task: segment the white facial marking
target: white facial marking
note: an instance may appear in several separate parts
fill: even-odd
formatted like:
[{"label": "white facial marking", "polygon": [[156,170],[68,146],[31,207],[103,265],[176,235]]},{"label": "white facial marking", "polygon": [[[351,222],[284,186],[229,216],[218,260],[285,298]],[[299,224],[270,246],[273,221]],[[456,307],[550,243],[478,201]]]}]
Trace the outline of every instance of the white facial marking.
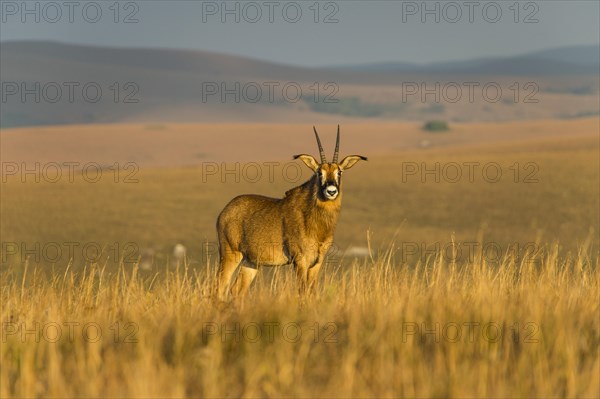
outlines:
[{"label": "white facial marking", "polygon": [[330,185],[325,188],[325,196],[329,199],[333,199],[337,197],[338,193],[338,189],[334,185]]}]

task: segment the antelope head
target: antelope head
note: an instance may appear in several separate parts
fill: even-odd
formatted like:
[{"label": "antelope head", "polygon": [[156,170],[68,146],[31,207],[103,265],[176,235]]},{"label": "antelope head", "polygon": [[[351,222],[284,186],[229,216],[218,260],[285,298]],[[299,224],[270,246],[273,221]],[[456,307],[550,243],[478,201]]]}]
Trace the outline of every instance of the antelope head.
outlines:
[{"label": "antelope head", "polygon": [[333,201],[337,199],[341,191],[341,178],[342,174],[345,170],[349,169],[360,160],[367,160],[366,157],[359,155],[351,155],[347,156],[338,163],[340,136],[340,128],[338,124],[336,143],[334,154],[331,162],[327,162],[326,158],[319,136],[315,127],[313,127],[320,154],[320,163],[313,156],[306,154],[294,155],[294,159],[301,159],[309,168],[315,172],[313,179],[315,184],[318,186],[317,191],[317,196],[320,201]]}]

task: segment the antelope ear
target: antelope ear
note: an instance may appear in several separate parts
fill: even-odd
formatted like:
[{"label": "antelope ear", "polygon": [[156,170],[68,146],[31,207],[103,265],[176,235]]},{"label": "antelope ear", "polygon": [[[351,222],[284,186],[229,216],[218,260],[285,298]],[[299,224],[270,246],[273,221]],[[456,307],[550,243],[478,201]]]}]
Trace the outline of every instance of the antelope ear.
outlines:
[{"label": "antelope ear", "polygon": [[349,155],[351,156],[347,156],[340,162],[339,166],[342,170],[346,170],[351,168],[354,164],[361,160],[367,161],[367,158],[363,156],[357,155]]},{"label": "antelope ear", "polygon": [[294,159],[298,159],[298,158],[304,162],[309,168],[316,172],[317,171],[319,167],[319,163],[317,162],[313,156],[305,154],[299,154],[301,155],[296,155],[295,154]]}]

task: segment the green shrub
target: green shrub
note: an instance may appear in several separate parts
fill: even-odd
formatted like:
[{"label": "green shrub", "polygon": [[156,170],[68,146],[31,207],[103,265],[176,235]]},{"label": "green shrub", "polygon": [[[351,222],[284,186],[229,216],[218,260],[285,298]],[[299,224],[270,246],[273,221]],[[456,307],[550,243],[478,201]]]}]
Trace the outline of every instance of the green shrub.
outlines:
[{"label": "green shrub", "polygon": [[448,131],[449,127],[447,123],[443,121],[428,121],[423,127],[423,129],[429,132],[435,132]]}]

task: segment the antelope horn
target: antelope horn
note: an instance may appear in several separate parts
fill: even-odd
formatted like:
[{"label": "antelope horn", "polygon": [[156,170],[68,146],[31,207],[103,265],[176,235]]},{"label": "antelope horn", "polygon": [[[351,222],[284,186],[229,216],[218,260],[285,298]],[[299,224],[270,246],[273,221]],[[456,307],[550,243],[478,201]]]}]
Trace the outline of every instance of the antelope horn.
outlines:
[{"label": "antelope horn", "polygon": [[321,161],[321,164],[325,164],[327,162],[326,159],[324,151],[319,137],[317,131],[315,127],[313,125],[313,129],[315,134],[319,149]]},{"label": "antelope horn", "polygon": [[339,152],[340,132],[340,127],[338,124],[337,133],[336,144],[332,162],[337,164]]}]

